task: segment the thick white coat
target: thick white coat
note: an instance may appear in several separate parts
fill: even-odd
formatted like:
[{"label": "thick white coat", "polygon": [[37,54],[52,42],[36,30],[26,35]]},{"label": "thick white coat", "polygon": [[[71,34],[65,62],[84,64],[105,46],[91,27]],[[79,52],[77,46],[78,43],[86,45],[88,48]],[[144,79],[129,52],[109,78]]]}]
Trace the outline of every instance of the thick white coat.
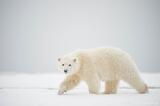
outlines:
[{"label": "thick white coat", "polygon": [[120,49],[116,48],[94,48],[96,49],[80,50],[76,51],[62,57],[60,63],[64,62],[69,64],[70,63],[71,63],[73,59],[77,60],[73,70],[72,71],[67,77],[61,85],[60,87],[59,94],[63,94],[64,92],[73,88],[81,80],[83,80],[87,83],[89,90],[90,93],[97,93],[99,92],[100,82],[102,80],[106,82],[106,86],[105,93],[116,93],[119,80],[123,80],[129,84],[134,88],[140,93],[143,93],[147,92],[147,87],[146,85],[141,78],[137,66],[129,54],[125,52]]}]

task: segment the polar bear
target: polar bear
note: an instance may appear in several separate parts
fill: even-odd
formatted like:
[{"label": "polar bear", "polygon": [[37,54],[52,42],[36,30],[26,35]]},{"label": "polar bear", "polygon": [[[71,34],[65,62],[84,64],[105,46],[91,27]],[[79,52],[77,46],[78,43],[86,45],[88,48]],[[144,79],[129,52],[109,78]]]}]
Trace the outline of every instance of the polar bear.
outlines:
[{"label": "polar bear", "polygon": [[122,80],[126,82],[134,88],[140,93],[145,93],[149,90],[147,86],[141,78],[137,67],[130,55],[124,51],[120,49],[116,48],[107,48],[101,47],[103,48],[98,48],[83,50],[79,50],[63,56],[59,58],[58,59],[58,69],[62,71],[67,74],[66,78],[65,79],[60,85],[58,93],[59,95],[63,94],[69,90],[73,89],[76,85],[78,85],[81,80],[85,81],[88,86],[89,92],[90,93],[97,94],[99,93],[100,85],[100,81],[105,81],[105,89],[104,93],[107,94],[117,93],[117,88],[120,80]]}]

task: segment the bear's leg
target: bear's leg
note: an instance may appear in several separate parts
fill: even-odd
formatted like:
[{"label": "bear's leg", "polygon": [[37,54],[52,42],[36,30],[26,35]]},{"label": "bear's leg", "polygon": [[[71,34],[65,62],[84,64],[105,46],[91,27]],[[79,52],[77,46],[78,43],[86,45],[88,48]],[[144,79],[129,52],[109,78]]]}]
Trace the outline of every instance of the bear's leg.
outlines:
[{"label": "bear's leg", "polygon": [[134,88],[140,93],[144,93],[148,92],[148,87],[147,86],[140,77],[138,73],[136,71],[132,71],[129,75],[128,73],[128,77],[127,75],[125,76],[123,76],[123,80],[129,84]]},{"label": "bear's leg", "polygon": [[63,93],[68,91],[69,90],[73,89],[76,85],[78,85],[80,81],[80,77],[78,75],[75,74],[67,76],[65,80],[61,83],[58,93],[59,95],[63,94]]},{"label": "bear's leg", "polygon": [[119,82],[118,80],[114,80],[112,81],[106,81],[105,84],[105,89],[104,93],[107,94],[113,94],[117,92],[117,90]]},{"label": "bear's leg", "polygon": [[89,75],[91,76],[84,81],[87,83],[90,95],[91,94],[98,94],[99,92],[100,85],[100,81],[97,75]]}]

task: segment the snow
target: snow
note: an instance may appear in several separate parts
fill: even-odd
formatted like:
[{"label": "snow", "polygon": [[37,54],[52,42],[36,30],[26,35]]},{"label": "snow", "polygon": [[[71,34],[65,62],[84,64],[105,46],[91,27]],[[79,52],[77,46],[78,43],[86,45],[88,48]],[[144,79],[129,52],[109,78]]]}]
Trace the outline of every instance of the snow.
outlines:
[{"label": "snow", "polygon": [[[139,94],[133,89],[129,86],[123,82],[120,83],[120,87],[117,94],[104,95],[104,94],[97,95],[88,93],[86,84],[83,82],[78,86],[74,89],[68,92],[64,95],[57,95],[58,87],[61,81],[64,79],[65,75],[61,74],[16,74],[18,75],[11,74],[7,75],[3,74],[0,75],[0,106],[68,106],[66,105],[73,106],[81,106],[85,105],[98,106],[96,105],[104,106],[108,105],[117,106],[121,105],[126,106],[130,105],[133,106],[137,105],[142,106],[160,106],[160,74],[156,73],[157,74],[142,74],[142,76],[145,81],[149,86],[149,93],[145,94]],[[103,82],[102,84],[102,88],[103,88]],[[101,93],[102,91],[103,89],[101,89]]]}]

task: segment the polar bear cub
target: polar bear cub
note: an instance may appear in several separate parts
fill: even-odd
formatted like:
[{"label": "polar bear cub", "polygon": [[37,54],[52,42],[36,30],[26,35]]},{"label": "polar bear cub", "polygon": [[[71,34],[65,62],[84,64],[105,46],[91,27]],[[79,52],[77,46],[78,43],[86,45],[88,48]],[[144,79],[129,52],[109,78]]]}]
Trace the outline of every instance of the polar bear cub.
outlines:
[{"label": "polar bear cub", "polygon": [[117,48],[94,48],[96,49],[92,49],[82,50],[76,51],[58,58],[58,66],[59,70],[63,71],[68,75],[65,79],[61,84],[59,89],[58,94],[63,94],[69,90],[73,89],[76,85],[78,85],[81,80],[85,81],[88,86],[89,92],[90,93],[98,94],[99,92],[100,85],[100,81],[105,81],[105,89],[104,93],[107,94],[116,93],[119,81],[122,80],[126,82],[134,88],[140,93],[146,93],[148,90],[147,86],[141,78],[137,67],[135,63],[131,57],[125,52]]}]

